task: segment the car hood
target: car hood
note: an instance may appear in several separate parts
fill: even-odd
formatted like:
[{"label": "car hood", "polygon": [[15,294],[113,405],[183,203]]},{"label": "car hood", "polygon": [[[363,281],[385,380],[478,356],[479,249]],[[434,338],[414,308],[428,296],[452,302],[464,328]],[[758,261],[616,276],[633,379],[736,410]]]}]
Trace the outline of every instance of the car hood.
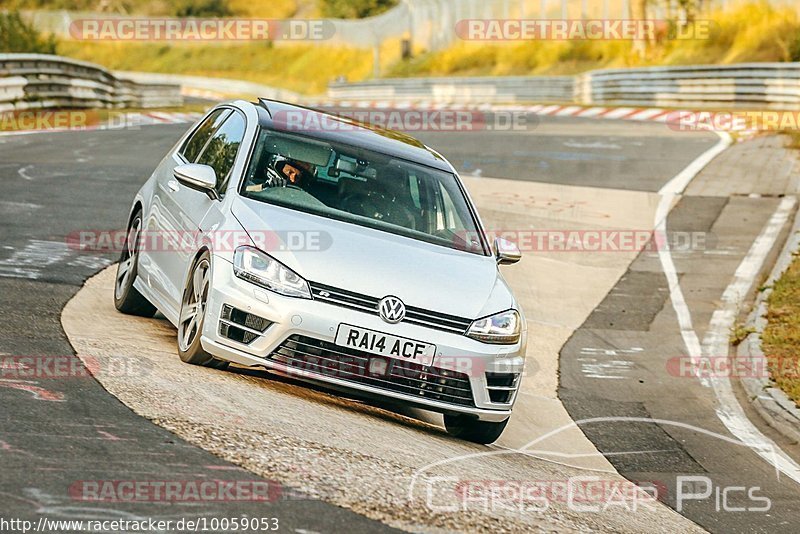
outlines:
[{"label": "car hood", "polygon": [[510,290],[500,274],[493,258],[459,251],[409,238],[239,197],[233,202],[232,211],[257,246],[309,281],[327,285],[379,298],[389,295],[397,296],[407,305],[467,318],[474,319],[514,307],[514,300]]}]

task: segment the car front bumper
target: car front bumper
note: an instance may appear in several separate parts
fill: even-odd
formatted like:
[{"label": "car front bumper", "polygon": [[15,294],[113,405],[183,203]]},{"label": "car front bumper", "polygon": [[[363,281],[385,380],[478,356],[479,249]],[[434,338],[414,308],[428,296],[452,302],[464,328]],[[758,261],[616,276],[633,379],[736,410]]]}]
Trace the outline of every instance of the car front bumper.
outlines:
[{"label": "car front bumper", "polygon": [[[236,277],[231,263],[215,256],[211,285],[201,341],[204,349],[216,357],[242,365],[266,367],[300,379],[322,382],[375,398],[390,400],[447,414],[467,414],[485,421],[503,421],[509,417],[516,399],[523,373],[527,331],[523,331],[520,341],[513,345],[498,345],[486,344],[462,335],[407,323],[387,324],[376,315],[314,300],[287,297],[268,291]],[[279,354],[285,352],[288,343],[297,338],[318,340],[322,346],[331,348],[341,323],[436,345],[435,357],[422,365],[425,384],[416,377],[402,382],[422,385],[422,390],[403,385],[389,384],[387,378],[369,373],[362,376],[355,374],[355,367],[345,363],[333,372],[323,370],[314,365],[301,366],[288,364]],[[224,319],[223,307],[230,307],[270,322],[263,331]],[[455,398],[435,391],[454,392],[449,386],[439,386],[435,379],[443,376],[458,378],[442,379],[441,383],[463,385],[464,398]],[[399,369],[416,365],[404,359],[383,358]],[[231,325],[238,332],[249,332],[246,340],[234,340],[229,333]],[[318,350],[314,353],[324,354],[323,361],[340,357]],[[357,358],[372,355],[361,353]]]}]

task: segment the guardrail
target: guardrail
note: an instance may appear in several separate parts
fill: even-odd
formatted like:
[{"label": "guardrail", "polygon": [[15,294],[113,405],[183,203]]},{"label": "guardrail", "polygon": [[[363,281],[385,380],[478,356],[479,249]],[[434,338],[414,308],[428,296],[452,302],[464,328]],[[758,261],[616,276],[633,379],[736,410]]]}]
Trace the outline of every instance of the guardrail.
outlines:
[{"label": "guardrail", "polygon": [[791,109],[800,109],[800,63],[748,63],[720,66],[653,67],[647,68],[603,70],[589,72],[581,76],[576,84],[575,101],[584,104],[643,105],[661,107],[737,107]]},{"label": "guardrail", "polygon": [[328,89],[328,98],[340,100],[380,100],[393,101],[402,100],[456,103],[496,103],[542,101],[571,101],[574,90],[574,78],[567,76],[555,76],[551,77],[510,77],[492,78],[488,77],[438,78],[407,78],[385,79],[356,83],[332,83]]},{"label": "guardrail", "polygon": [[748,64],[618,69],[597,70],[573,77],[530,76],[526,77],[425,78],[385,79],[355,83],[331,83],[328,89],[328,98],[344,100],[427,101],[438,103],[501,103],[534,102],[573,103],[588,105],[622,105],[670,107],[781,109],[800,109],[800,63],[748,63]]},{"label": "guardrail", "polygon": [[143,83],[118,78],[104,68],[90,63],[52,55],[34,54],[0,54],[0,110],[67,107],[74,108],[142,108],[180,106],[184,103],[178,85]]},{"label": "guardrail", "polygon": [[213,78],[197,76],[129,71],[114,71],[114,75],[143,84],[158,84],[179,85],[184,96],[192,96],[214,100],[221,100],[233,98],[266,98],[287,101],[297,101],[303,99],[298,93],[284,89],[253,82],[223,78]]}]

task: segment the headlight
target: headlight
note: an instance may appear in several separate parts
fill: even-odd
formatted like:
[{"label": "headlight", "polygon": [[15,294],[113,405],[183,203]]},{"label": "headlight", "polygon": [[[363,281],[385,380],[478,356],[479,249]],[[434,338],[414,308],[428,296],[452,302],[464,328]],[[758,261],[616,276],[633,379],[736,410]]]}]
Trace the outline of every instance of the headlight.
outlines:
[{"label": "headlight", "polygon": [[466,335],[470,337],[486,343],[499,344],[513,344],[519,341],[521,329],[521,319],[517,311],[513,310],[509,310],[491,316],[474,321],[468,330]]},{"label": "headlight", "polygon": [[310,290],[307,282],[299,275],[273,258],[251,247],[244,246],[236,249],[234,256],[234,273],[238,277],[277,293],[290,297],[311,298]]}]

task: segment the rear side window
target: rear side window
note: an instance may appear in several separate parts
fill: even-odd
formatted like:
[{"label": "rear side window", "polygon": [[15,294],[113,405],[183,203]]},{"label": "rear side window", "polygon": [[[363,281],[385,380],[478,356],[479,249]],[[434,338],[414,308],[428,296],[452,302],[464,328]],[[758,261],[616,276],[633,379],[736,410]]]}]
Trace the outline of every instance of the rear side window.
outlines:
[{"label": "rear side window", "polygon": [[211,113],[195,131],[185,143],[181,152],[185,159],[191,163],[195,163],[198,156],[201,152],[209,139],[230,112],[230,109],[220,109]]},{"label": "rear side window", "polygon": [[217,191],[222,197],[229,181],[231,171],[240,145],[243,139],[245,130],[245,121],[242,115],[234,111],[216,131],[207,143],[196,163],[210,165],[215,171],[217,178]]}]

